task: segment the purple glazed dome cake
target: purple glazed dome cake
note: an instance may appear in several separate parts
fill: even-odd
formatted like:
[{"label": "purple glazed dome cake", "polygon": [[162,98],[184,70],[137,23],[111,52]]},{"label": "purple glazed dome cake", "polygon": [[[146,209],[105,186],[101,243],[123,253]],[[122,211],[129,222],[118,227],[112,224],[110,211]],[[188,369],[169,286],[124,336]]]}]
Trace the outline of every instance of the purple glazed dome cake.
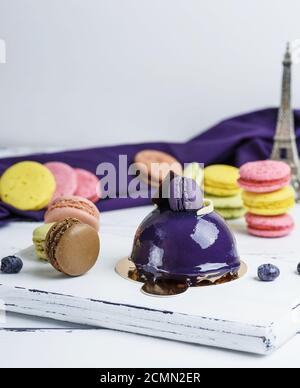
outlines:
[{"label": "purple glazed dome cake", "polygon": [[175,176],[171,179],[169,186],[168,199],[159,198],[153,201],[157,206],[142,222],[137,231],[135,236],[130,260],[134,263],[138,274],[147,281],[154,281],[162,279],[184,282],[194,285],[205,279],[218,278],[231,275],[236,276],[240,267],[240,260],[236,248],[235,240],[229,228],[223,218],[213,211],[212,205],[208,203],[203,204],[202,190],[192,179]]}]

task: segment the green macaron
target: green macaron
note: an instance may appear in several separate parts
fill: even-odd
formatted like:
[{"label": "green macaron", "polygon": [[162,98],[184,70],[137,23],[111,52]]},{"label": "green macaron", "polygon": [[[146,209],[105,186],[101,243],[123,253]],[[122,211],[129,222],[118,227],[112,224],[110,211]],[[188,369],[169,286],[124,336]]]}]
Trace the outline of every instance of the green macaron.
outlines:
[{"label": "green macaron", "polygon": [[34,229],[33,234],[32,240],[35,248],[35,253],[38,258],[47,261],[47,257],[45,251],[45,242],[46,236],[51,227],[55,224],[53,223],[49,223],[47,224],[43,224],[40,226]]},{"label": "green macaron", "polygon": [[243,205],[243,201],[241,196],[242,195],[238,194],[234,196],[226,197],[220,197],[208,195],[206,193],[205,198],[210,200],[213,202],[215,211],[219,213],[223,218],[228,220],[242,218],[245,214],[245,209]]}]

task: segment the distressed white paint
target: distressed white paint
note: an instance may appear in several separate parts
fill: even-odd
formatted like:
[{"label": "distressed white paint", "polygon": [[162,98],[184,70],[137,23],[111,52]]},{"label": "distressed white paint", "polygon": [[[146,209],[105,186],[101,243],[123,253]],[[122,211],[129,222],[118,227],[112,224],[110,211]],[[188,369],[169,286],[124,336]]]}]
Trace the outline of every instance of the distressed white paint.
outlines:
[{"label": "distressed white paint", "polygon": [[3,300],[0,300],[0,324],[5,324],[6,322],[6,309],[5,304]]},{"label": "distressed white paint", "polygon": [[[0,276],[0,297],[5,300],[8,310],[67,321],[87,324],[195,343],[266,354],[277,348],[296,333],[300,326],[299,308],[295,308],[300,302],[300,279],[296,273],[298,229],[288,238],[274,240],[264,240],[248,236],[241,221],[230,223],[235,232],[241,257],[249,265],[249,271],[245,277],[229,284],[190,290],[186,293],[172,298],[157,298],[144,295],[139,291],[140,284],[127,281],[119,277],[114,271],[114,266],[119,259],[130,252],[134,232],[137,225],[150,209],[146,207],[134,209],[103,213],[101,233],[102,247],[101,258],[94,269],[81,278],[66,279],[47,265],[36,260],[30,247],[21,253],[24,260],[24,270],[18,275]],[[1,254],[6,254],[30,244],[32,230],[37,223],[17,223],[1,229],[1,241],[8,241]],[[257,266],[264,262],[275,262],[280,267],[282,275],[275,283],[262,283],[255,279]],[[300,207],[296,207],[295,212],[295,219],[299,219]],[[51,292],[49,293],[30,291],[29,289]],[[8,246],[12,242],[17,243],[17,247]]]}]

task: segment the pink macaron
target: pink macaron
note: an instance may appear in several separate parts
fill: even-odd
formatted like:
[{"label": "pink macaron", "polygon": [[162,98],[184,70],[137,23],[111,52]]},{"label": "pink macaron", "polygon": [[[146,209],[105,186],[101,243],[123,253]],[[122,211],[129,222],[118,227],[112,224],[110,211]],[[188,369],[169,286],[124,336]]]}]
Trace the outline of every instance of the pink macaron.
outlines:
[{"label": "pink macaron", "polygon": [[77,189],[75,193],[75,195],[83,197],[88,199],[93,202],[97,202],[100,198],[101,197],[100,192],[100,182],[97,176],[94,174],[84,169],[76,168],[75,171],[77,178]]},{"label": "pink macaron", "polygon": [[66,196],[58,198],[52,202],[50,204],[45,214],[44,219],[45,223],[49,223],[61,221],[67,218],[75,218],[83,223],[91,226],[97,230],[99,229],[99,221],[100,215],[99,211],[96,206],[92,202],[85,198],[76,196]]},{"label": "pink macaron", "polygon": [[270,238],[274,238],[283,237],[287,235],[292,231],[294,227],[294,223],[293,219],[290,215],[286,214],[278,216],[260,216],[249,213],[245,216],[248,228],[248,232],[253,235],[260,237]]},{"label": "pink macaron", "polygon": [[264,160],[266,161],[261,161],[251,162],[244,164],[240,169],[240,177],[238,181],[240,186],[245,190],[251,192],[260,193],[271,192],[276,191],[286,186],[290,183],[291,177],[291,170],[288,164],[284,162],[278,161]]},{"label": "pink macaron", "polygon": [[67,164],[62,162],[58,162],[54,161],[55,162],[51,162],[45,163],[45,167],[47,167],[52,173],[55,179],[56,183],[56,189],[53,195],[52,200],[64,196],[73,195],[77,188],[77,178],[76,173],[72,167]]}]

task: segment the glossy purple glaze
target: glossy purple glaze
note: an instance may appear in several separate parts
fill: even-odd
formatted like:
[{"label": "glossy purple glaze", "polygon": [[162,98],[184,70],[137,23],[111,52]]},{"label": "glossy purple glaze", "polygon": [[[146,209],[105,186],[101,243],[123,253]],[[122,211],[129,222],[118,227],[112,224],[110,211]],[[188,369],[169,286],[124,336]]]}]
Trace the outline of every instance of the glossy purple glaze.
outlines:
[{"label": "glossy purple glaze", "polygon": [[196,211],[177,212],[167,209],[156,208],[145,218],[137,230],[131,255],[131,259],[135,264],[139,273],[144,275],[149,279],[167,278],[177,280],[213,275],[220,276],[229,272],[236,273],[241,265],[236,248],[235,240],[224,220],[215,212],[202,216],[197,216]]}]

